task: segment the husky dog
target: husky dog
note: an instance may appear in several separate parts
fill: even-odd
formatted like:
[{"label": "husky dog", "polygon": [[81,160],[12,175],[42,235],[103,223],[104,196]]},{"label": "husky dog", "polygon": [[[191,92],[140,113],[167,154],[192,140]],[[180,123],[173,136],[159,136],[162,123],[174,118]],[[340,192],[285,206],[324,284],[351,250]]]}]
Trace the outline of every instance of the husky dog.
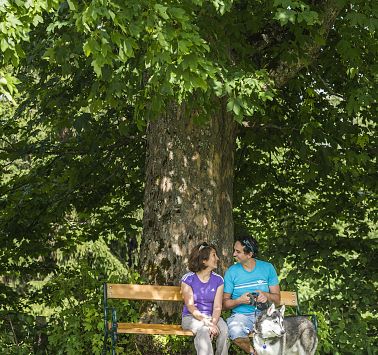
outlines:
[{"label": "husky dog", "polygon": [[259,355],[274,355],[278,354],[291,355],[314,355],[318,341],[314,327],[310,320],[305,317],[289,317],[284,319],[285,306],[283,305],[279,310],[272,304],[268,309],[260,314],[257,319],[254,327],[253,342],[255,350]]}]

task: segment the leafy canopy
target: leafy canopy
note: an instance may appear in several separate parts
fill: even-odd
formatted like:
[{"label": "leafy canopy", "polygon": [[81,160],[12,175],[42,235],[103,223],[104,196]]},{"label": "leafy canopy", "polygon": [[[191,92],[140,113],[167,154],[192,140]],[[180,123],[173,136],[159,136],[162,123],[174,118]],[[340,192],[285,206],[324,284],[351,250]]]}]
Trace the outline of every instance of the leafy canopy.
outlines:
[{"label": "leafy canopy", "polygon": [[[66,277],[75,288],[77,275],[89,273],[87,265],[64,271],[56,254],[62,250],[68,255],[80,244],[103,239],[106,246],[123,263],[131,263],[141,225],[140,220],[143,190],[145,125],[148,120],[157,118],[172,100],[184,104],[203,123],[215,112],[214,98],[221,98],[240,125],[235,170],[235,222],[259,237],[262,247],[280,270],[282,286],[292,289],[297,283],[309,306],[322,312],[323,351],[332,353],[350,351],[365,353],[367,343],[374,342],[377,322],[373,315],[375,304],[371,283],[376,251],[376,176],[377,56],[377,3],[362,1],[220,1],[184,0],[180,1],[122,0],[64,1],[20,1],[2,0],[0,6],[1,169],[1,233],[0,274],[17,283],[17,287],[2,286],[2,300],[13,300],[4,309],[16,308],[32,298],[23,292],[30,289],[29,280],[42,280],[55,271],[59,276],[45,287],[61,288]],[[70,329],[80,329],[70,307],[63,311]],[[65,327],[53,322],[56,335]],[[59,337],[52,337],[52,343],[60,345]]]}]

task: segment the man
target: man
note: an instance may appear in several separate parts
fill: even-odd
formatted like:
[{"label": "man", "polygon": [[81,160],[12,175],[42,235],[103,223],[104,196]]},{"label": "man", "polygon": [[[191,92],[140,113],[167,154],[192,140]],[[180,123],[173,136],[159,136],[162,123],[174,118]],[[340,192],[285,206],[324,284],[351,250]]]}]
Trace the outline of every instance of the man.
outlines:
[{"label": "man", "polygon": [[260,311],[255,306],[250,304],[251,300],[250,294],[253,292],[257,293],[256,302],[267,303],[267,302],[279,305],[280,301],[280,289],[277,274],[272,264],[256,259],[258,252],[258,246],[257,241],[248,235],[247,237],[238,237],[234,245],[234,251],[233,255],[237,262],[228,269],[225,274],[224,281],[223,309],[232,309],[232,314],[227,320],[230,338],[242,349],[248,353],[254,354],[254,350],[248,337],[253,328],[256,318]]}]

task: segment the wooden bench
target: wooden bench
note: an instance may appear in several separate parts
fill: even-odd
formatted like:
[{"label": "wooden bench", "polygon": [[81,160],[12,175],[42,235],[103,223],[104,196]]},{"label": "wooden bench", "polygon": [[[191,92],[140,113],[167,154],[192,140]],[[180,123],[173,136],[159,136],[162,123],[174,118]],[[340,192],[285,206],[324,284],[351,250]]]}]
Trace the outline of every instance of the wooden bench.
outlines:
[{"label": "wooden bench", "polygon": [[[171,301],[183,303],[180,286],[139,285],[135,284],[116,284],[104,283],[104,327],[105,331],[104,338],[104,347],[103,354],[107,353],[107,340],[110,335],[112,342],[112,354],[115,355],[115,350],[118,334],[136,334],[167,335],[193,336],[192,331],[183,330],[179,324],[156,324],[134,323],[122,323],[118,322],[115,308],[109,310],[108,301],[110,299],[138,300],[147,301]],[[296,307],[297,314],[299,314],[299,307],[297,293],[290,291],[281,291],[281,304],[292,307]],[[111,320],[108,318],[111,314]]]}]

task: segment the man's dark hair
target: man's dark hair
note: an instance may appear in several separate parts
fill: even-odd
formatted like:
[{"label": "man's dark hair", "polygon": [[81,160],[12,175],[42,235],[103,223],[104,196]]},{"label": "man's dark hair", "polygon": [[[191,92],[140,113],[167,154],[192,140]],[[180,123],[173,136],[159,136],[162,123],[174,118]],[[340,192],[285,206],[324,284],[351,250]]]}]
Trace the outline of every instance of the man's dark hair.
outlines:
[{"label": "man's dark hair", "polygon": [[243,247],[244,254],[245,253],[252,253],[254,258],[255,257],[258,255],[259,249],[256,239],[250,236],[240,236],[236,238],[236,241],[239,241]]},{"label": "man's dark hair", "polygon": [[205,269],[206,267],[203,262],[209,259],[211,251],[213,250],[217,253],[215,246],[206,242],[202,242],[204,243],[199,244],[193,248],[189,256],[189,260],[188,265],[189,270],[193,272],[197,272]]}]

